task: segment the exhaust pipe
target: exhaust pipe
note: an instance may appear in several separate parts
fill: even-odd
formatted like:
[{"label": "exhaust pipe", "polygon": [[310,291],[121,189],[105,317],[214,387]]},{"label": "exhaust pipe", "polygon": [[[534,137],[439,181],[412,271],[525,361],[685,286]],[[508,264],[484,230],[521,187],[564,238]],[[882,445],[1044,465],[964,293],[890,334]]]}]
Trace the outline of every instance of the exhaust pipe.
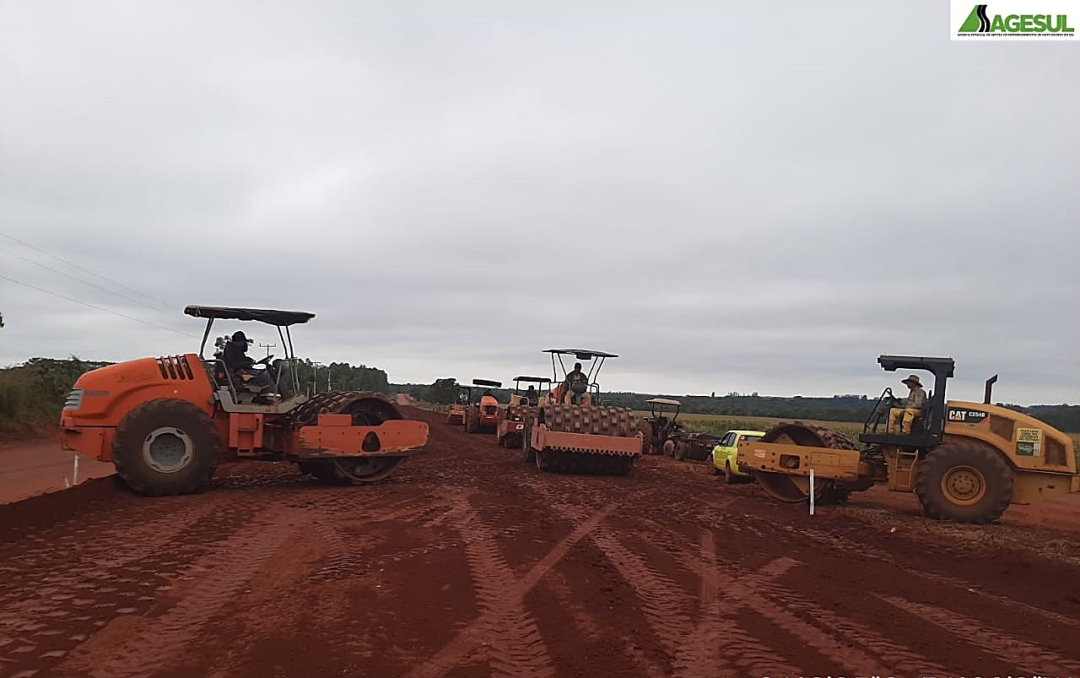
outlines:
[{"label": "exhaust pipe", "polygon": [[984,404],[991,404],[991,399],[993,384],[997,382],[998,377],[997,373],[990,378],[985,381]]}]

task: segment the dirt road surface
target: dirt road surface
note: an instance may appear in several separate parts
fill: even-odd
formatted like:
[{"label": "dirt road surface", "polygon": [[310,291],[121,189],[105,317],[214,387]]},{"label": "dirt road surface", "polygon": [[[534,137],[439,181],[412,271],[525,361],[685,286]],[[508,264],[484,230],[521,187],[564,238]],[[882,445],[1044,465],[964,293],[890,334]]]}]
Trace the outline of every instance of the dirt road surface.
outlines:
[{"label": "dirt road surface", "polygon": [[[648,456],[623,478],[556,476],[525,467],[518,453],[496,447],[491,436],[470,435],[442,424],[443,415],[408,410],[432,423],[429,448],[377,487],[320,487],[283,464],[240,464],[223,467],[210,490],[198,496],[152,499],[129,495],[108,478],[0,508],[0,676],[125,678],[366,676],[392,678],[675,676],[1080,676],[1080,562],[1074,534],[1014,526],[946,527],[870,503],[807,513],[805,506],[767,502],[755,486],[724,486],[701,466]],[[960,540],[956,530],[985,537]]]},{"label": "dirt road surface", "polygon": [[[21,500],[46,492],[66,488],[65,479],[70,483],[74,481],[74,453],[61,450],[59,442],[54,438],[24,442],[0,443],[0,504]],[[95,461],[80,455],[79,468],[79,480],[103,477],[113,473],[113,465]]]}]

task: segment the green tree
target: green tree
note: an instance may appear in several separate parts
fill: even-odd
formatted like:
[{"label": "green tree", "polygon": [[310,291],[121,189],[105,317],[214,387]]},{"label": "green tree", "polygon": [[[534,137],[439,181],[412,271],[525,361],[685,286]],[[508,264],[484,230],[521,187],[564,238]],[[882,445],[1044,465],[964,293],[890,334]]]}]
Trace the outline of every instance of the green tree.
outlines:
[{"label": "green tree", "polygon": [[435,403],[448,404],[453,403],[457,397],[459,386],[455,378],[442,378],[435,381],[428,389],[428,395],[427,399]]}]

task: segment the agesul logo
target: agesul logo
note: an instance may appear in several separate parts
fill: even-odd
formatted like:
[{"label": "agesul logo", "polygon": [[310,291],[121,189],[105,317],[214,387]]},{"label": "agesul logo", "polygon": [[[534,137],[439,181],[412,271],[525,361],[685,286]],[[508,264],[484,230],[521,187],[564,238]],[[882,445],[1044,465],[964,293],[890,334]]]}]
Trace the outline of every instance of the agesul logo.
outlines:
[{"label": "agesul logo", "polygon": [[[1015,0],[999,3],[970,5],[953,0],[953,39],[1058,39],[1075,37],[1075,28],[1070,18],[1080,16],[1080,12],[1070,14],[1068,4],[1061,1]],[[958,27],[955,22],[964,16]]]}]

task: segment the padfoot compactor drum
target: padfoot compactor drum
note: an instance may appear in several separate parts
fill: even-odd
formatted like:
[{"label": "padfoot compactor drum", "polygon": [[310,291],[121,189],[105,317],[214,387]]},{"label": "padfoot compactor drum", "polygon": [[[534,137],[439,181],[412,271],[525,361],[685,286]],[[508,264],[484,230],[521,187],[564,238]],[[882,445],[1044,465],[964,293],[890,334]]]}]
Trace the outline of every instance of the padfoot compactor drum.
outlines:
[{"label": "padfoot compactor drum", "polygon": [[[523,438],[523,455],[526,463],[533,463],[544,472],[607,475],[625,475],[630,472],[636,459],[641,456],[643,438],[629,408],[605,406],[602,401],[598,384],[595,379],[604,360],[618,356],[603,352],[579,349],[549,349],[552,359],[554,378],[552,382],[560,384],[549,394],[547,404],[528,415]],[[590,362],[589,369],[577,383],[586,383],[587,389],[573,387],[574,376],[567,371],[562,359],[563,355],[574,355],[577,360]],[[562,379],[556,366],[561,367]]]}]

